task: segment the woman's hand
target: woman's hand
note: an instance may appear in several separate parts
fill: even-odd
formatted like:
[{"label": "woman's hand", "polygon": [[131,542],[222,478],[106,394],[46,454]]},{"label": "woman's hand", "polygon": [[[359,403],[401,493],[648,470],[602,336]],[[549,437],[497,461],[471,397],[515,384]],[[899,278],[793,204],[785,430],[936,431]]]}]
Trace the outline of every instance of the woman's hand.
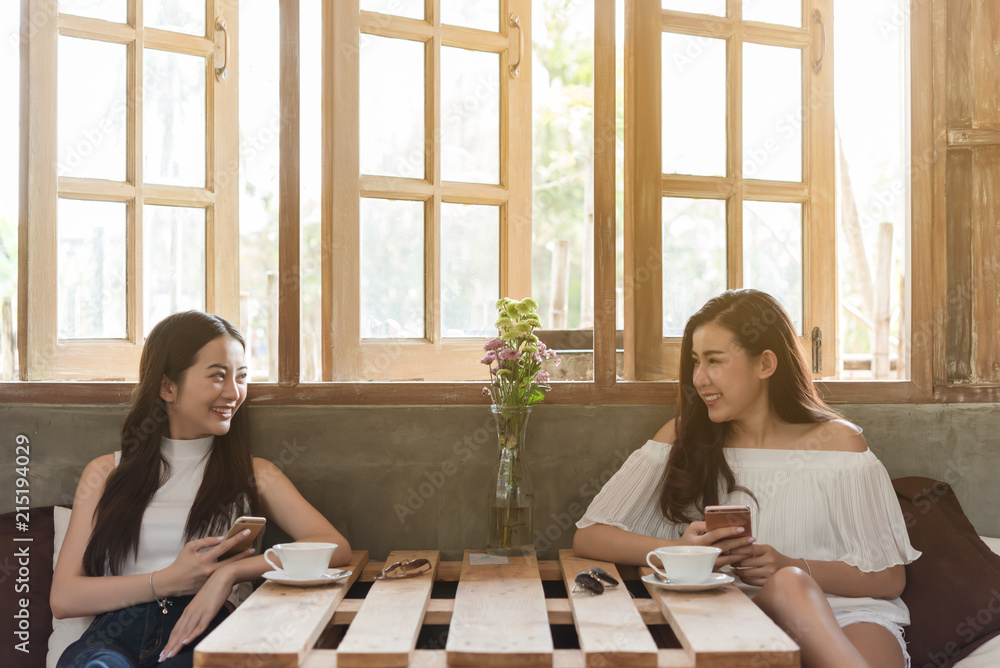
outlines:
[{"label": "woman's hand", "polygon": [[159,597],[198,594],[211,576],[227,564],[246,558],[254,553],[253,547],[228,559],[219,561],[219,557],[236,545],[250,533],[248,529],[243,532],[224,540],[219,537],[207,537],[189,541],[171,565],[159,572],[154,583],[154,588]]},{"label": "woman's hand", "polygon": [[199,637],[207,628],[231,594],[234,583],[223,568],[215,571],[185,608],[181,616],[175,625],[167,642],[159,658],[161,662],[172,657],[187,645]]},{"label": "woman's hand", "polygon": [[756,544],[734,549],[732,553],[739,556],[741,568],[733,570],[733,574],[740,578],[744,583],[754,586],[762,586],[779,570],[784,567],[802,565],[801,560],[793,559],[782,554],[770,545]]},{"label": "woman's hand", "polygon": [[743,537],[744,527],[725,527],[708,532],[705,521],[697,521],[690,524],[678,542],[682,545],[697,545],[719,547],[722,551],[715,563],[715,570],[737,563],[744,559],[746,553],[737,551],[750,547],[757,540],[753,537]]}]

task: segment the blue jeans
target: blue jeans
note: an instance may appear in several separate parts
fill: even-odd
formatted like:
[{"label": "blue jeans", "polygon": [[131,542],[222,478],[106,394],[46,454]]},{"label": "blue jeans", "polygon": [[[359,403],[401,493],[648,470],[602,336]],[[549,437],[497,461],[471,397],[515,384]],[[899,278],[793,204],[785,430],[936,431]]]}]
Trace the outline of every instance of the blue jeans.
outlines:
[{"label": "blue jeans", "polygon": [[176,656],[160,664],[157,659],[168,641],[171,631],[193,596],[171,597],[172,605],[167,605],[167,614],[163,614],[159,605],[154,602],[132,606],[98,615],[81,638],[69,646],[58,660],[57,668],[144,668],[158,666],[162,668],[177,668],[193,666],[193,648],[230,613],[224,605],[202,635],[181,649]]}]

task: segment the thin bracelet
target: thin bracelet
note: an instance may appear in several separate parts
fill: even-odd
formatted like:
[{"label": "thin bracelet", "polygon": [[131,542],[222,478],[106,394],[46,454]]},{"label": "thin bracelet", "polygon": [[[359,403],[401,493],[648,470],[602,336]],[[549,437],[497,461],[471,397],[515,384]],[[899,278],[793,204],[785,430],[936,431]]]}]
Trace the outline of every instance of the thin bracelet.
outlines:
[{"label": "thin bracelet", "polygon": [[152,580],[153,576],[157,571],[150,572],[149,581],[150,588],[154,601],[160,606],[163,615],[168,614],[167,607],[168,605],[172,605],[172,601],[168,598],[160,599],[157,595],[154,588]]},{"label": "thin bracelet", "polygon": [[801,558],[802,562],[803,561],[806,566],[808,573],[808,574],[811,578],[812,576],[811,568],[805,558]]}]

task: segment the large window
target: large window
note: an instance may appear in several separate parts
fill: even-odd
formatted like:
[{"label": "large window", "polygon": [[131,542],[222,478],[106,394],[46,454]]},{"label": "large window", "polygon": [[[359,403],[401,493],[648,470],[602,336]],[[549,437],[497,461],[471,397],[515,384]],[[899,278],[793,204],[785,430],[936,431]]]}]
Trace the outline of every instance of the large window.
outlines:
[{"label": "large window", "polygon": [[[595,382],[564,385],[553,401],[670,401],[684,321],[708,298],[727,288],[756,287],[776,294],[793,317],[818,379],[897,379],[904,384],[858,396],[896,400],[929,396],[930,351],[908,345],[911,320],[930,320],[926,265],[930,222],[933,170],[907,171],[911,151],[932,151],[932,116],[914,100],[929,98],[931,59],[909,48],[911,21],[930,45],[930,10],[900,15],[888,0],[835,11],[832,1],[485,0],[477,3],[367,0],[127,0],[103,2],[31,0],[25,4],[21,210],[21,272],[9,269],[11,220],[0,210],[0,287],[18,282],[20,376],[25,379],[130,379],[149,326],[171,311],[200,307],[230,317],[247,335],[253,379],[280,383],[267,400],[476,401],[484,371],[478,350],[494,330],[496,297],[535,294],[555,341],[585,361],[563,377]],[[856,385],[823,383],[833,399],[868,391]],[[436,381],[418,389],[369,381]]]},{"label": "large window", "polygon": [[[26,228],[27,273],[21,274],[22,378],[116,379],[134,376],[143,339],[153,324],[169,313],[189,308],[206,309],[238,321],[238,257],[225,245],[237,235],[235,134],[224,130],[235,127],[236,77],[226,78],[233,59],[220,1],[154,2],[60,2],[57,15],[52,2],[26,2],[28,96],[23,107],[27,138],[21,196]],[[235,6],[224,15],[235,24]]]},{"label": "large window", "polygon": [[[626,118],[635,120],[626,130],[626,229],[632,232],[626,248],[626,327],[625,372],[637,380],[676,378],[680,337],[687,319],[711,296],[728,288],[755,287],[775,295],[789,313],[807,347],[816,337],[832,344],[836,339],[834,290],[833,165],[833,64],[824,51],[832,34],[832,8],[820,2],[750,3],[718,3],[719,16],[688,13],[694,9],[713,12],[712,3],[663,1],[664,9],[648,2],[627,2]],[[833,375],[835,353],[814,358],[816,376]],[[805,10],[814,6],[816,20],[810,21]]]}]

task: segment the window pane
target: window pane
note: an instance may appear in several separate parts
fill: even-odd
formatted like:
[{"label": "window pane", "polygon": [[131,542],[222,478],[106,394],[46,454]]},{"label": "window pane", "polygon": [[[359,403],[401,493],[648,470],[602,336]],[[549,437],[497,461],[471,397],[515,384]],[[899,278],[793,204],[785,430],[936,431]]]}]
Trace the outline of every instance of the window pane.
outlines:
[{"label": "window pane", "polygon": [[802,0],[742,0],[742,18],[747,21],[755,21],[801,27],[802,23]]},{"label": "window pane", "polygon": [[57,216],[58,336],[62,339],[85,339],[92,338],[123,339],[127,336],[126,305],[126,204],[118,203],[60,199],[58,203]]},{"label": "window pane", "polygon": [[[18,355],[13,342],[17,336],[18,235],[19,187],[19,151],[13,149],[0,152],[0,248],[0,345],[0,380],[14,380],[17,376]],[[17,100],[20,70],[18,41],[19,37],[20,3],[0,3],[0,37],[5,38],[11,47],[0,50],[0,90],[7,91],[11,100]],[[14,103],[0,105],[0,146],[17,147],[19,140],[19,105]],[[5,336],[8,331],[12,334],[10,340]]]},{"label": "window pane", "polygon": [[205,31],[206,0],[144,0],[143,9],[143,22],[146,27],[151,27],[203,36]]},{"label": "window pane", "polygon": [[[539,304],[539,315],[544,329],[592,329],[594,322],[593,184],[594,102],[593,74],[594,16],[593,2],[572,4],[557,12],[547,9],[549,3],[532,3],[532,128],[533,132],[532,267],[532,295]],[[565,364],[559,370],[561,374],[574,373],[568,379],[585,380],[586,368]],[[623,163],[619,153],[618,168]]]},{"label": "window pane", "polygon": [[321,115],[322,71],[321,45],[322,29],[322,0],[300,0],[300,122],[300,334],[301,338],[300,359],[300,379],[305,382],[320,380],[322,371],[322,342],[321,229],[322,160],[321,155],[322,119]]},{"label": "window pane", "polygon": [[797,49],[745,43],[743,49],[743,178],[801,182],[802,168],[802,129],[801,50]]},{"label": "window pane", "polygon": [[371,11],[417,19],[424,19],[424,0],[360,0],[360,9],[363,11]]},{"label": "window pane", "polygon": [[441,0],[441,7],[442,23],[480,29],[495,32],[499,31],[499,0]]},{"label": "window pane", "polygon": [[253,380],[277,380],[277,351],[280,334],[277,325],[278,256],[277,251],[279,201],[279,140],[282,127],[279,110],[279,4],[271,0],[240,0],[240,40],[255,47],[241,51],[239,62],[239,124],[240,150],[239,195],[241,326],[247,341],[247,360]]},{"label": "window pane", "polygon": [[171,313],[191,309],[204,310],[206,306],[205,209],[144,205],[143,210],[143,283],[144,335],[148,335],[154,325]]},{"label": "window pane", "polygon": [[[663,337],[682,336],[686,322],[709,299],[727,289],[726,228],[726,202],[721,200],[674,198],[664,198],[662,215],[663,287]],[[637,262],[652,262],[657,259],[646,257]]]},{"label": "window pane", "polygon": [[424,119],[424,44],[417,42],[362,34],[360,72],[360,151],[361,171],[365,174],[397,176],[421,179],[425,176],[424,161],[425,124]]},{"label": "window pane", "polygon": [[[905,378],[910,365],[900,362],[905,357],[908,319],[907,232],[909,222],[907,212],[911,198],[907,153],[908,135],[906,117],[909,107],[906,36],[908,30],[906,17],[900,14],[899,21],[884,22],[894,6],[890,0],[874,2],[838,4],[834,28],[834,52],[837,56],[834,78],[835,117],[839,141],[837,158],[837,213],[839,300],[838,322],[842,379]],[[876,324],[889,318],[888,331]],[[889,266],[879,261],[891,258]],[[874,295],[884,295],[881,303]]]},{"label": "window pane", "polygon": [[802,330],[802,295],[803,289],[802,268],[802,205],[797,203],[786,203],[745,201],[743,215],[743,239],[744,287],[753,288],[767,292],[776,298],[787,310],[800,334]]},{"label": "window pane", "polygon": [[662,0],[662,8],[667,9],[687,12],[707,14],[715,16],[726,16],[726,0]]},{"label": "window pane", "polygon": [[441,209],[441,332],[443,337],[495,336],[496,302],[499,297],[499,207],[443,203]]},{"label": "window pane", "polygon": [[126,177],[126,95],[127,49],[124,45],[60,36],[58,43],[57,169],[60,176],[92,178],[124,181]]},{"label": "window pane", "polygon": [[423,203],[417,202],[362,198],[360,209],[361,245],[361,338],[424,338],[424,242]]},{"label": "window pane", "polygon": [[125,24],[127,20],[127,0],[59,0],[58,11],[62,13],[106,20]]},{"label": "window pane", "polygon": [[205,174],[206,152],[206,111],[205,59],[201,57],[149,49],[144,49],[143,127],[144,165],[144,182],[172,185],[204,187],[206,183]]},{"label": "window pane", "polygon": [[441,81],[447,83],[442,85],[441,148],[441,180],[495,184],[499,184],[500,98],[499,55],[448,47],[441,47]]},{"label": "window pane", "polygon": [[726,40],[667,33],[662,38],[662,124],[663,172],[710,176],[726,176],[726,139],[727,132],[726,123]]}]

